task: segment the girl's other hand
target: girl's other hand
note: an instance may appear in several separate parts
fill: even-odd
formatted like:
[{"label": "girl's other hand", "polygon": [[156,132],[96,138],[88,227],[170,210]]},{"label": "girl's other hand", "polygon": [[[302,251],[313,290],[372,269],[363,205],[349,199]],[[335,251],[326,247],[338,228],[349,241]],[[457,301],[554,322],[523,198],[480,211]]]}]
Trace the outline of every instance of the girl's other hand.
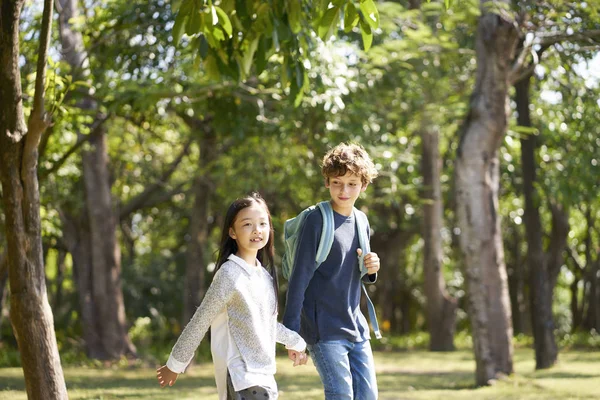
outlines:
[{"label": "girl's other hand", "polygon": [[288,355],[289,359],[293,361],[293,366],[303,365],[307,364],[308,360],[308,355],[304,352],[299,352],[289,349],[288,350]]},{"label": "girl's other hand", "polygon": [[179,374],[172,371],[165,365],[157,369],[157,378],[159,383],[161,387],[165,387],[168,383],[169,386],[173,386],[175,383],[177,379]]}]

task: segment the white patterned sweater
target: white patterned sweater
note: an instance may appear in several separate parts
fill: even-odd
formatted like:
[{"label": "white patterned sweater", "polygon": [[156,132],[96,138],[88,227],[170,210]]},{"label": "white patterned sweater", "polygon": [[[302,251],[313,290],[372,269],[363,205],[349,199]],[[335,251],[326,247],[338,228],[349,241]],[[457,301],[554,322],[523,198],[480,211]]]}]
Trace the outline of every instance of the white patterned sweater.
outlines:
[{"label": "white patterned sweater", "polygon": [[195,351],[215,318],[226,308],[230,333],[238,348],[248,372],[256,372],[266,374],[276,373],[275,354],[276,342],[284,344],[286,348],[298,351],[304,351],[306,347],[304,340],[295,332],[288,329],[277,321],[277,315],[274,311],[276,304],[276,297],[273,289],[272,278],[257,260],[257,266],[250,266],[241,258],[231,255],[215,274],[212,282],[202,302],[174,345],[166,366],[175,373],[182,373],[193,358]]}]

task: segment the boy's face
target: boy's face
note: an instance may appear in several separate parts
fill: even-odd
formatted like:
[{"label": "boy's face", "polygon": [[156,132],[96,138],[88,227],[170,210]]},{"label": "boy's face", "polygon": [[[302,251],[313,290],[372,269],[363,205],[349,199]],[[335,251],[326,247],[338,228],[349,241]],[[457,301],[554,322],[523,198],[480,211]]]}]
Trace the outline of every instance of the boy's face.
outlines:
[{"label": "boy's face", "polygon": [[326,180],[325,186],[329,189],[333,205],[333,209],[337,212],[343,215],[350,215],[355,202],[358,198],[361,192],[366,191],[367,185],[363,185],[361,178],[357,175],[348,171],[344,176],[330,177]]}]

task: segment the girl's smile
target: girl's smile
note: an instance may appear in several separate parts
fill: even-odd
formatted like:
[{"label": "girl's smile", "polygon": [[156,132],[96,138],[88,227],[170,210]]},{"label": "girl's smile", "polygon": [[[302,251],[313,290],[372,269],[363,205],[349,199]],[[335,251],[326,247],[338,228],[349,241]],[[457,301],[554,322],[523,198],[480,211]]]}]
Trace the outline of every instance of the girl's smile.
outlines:
[{"label": "girl's smile", "polygon": [[229,233],[230,237],[236,241],[238,250],[236,255],[248,261],[250,265],[255,265],[254,260],[259,250],[263,248],[269,239],[270,231],[270,226],[268,214],[263,206],[259,204],[254,204],[241,210],[238,214]]}]

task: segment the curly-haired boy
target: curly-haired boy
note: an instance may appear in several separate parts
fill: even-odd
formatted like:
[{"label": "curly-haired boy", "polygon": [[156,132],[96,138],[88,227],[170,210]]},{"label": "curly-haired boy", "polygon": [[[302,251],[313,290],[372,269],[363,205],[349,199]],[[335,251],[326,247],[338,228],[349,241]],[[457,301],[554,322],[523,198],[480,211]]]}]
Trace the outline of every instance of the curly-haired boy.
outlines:
[{"label": "curly-haired boy", "polygon": [[[358,263],[358,257],[361,253],[355,217],[360,211],[354,208],[355,201],[378,174],[370,157],[361,145],[343,142],[329,151],[323,158],[322,173],[331,196],[330,202],[333,209],[335,227],[333,244],[328,256],[319,267],[315,269],[315,257],[322,233],[323,217],[317,208],[307,216],[301,231],[293,269],[289,281],[283,325],[299,333],[307,341],[309,353],[323,381],[326,400],[348,399],[377,400],[378,392],[368,324],[360,309],[361,283],[375,283],[380,264],[377,254],[372,252],[365,255],[364,264],[368,271],[362,278]],[[290,359],[295,360],[295,351],[289,351]],[[371,229],[367,226],[369,236]]]}]

